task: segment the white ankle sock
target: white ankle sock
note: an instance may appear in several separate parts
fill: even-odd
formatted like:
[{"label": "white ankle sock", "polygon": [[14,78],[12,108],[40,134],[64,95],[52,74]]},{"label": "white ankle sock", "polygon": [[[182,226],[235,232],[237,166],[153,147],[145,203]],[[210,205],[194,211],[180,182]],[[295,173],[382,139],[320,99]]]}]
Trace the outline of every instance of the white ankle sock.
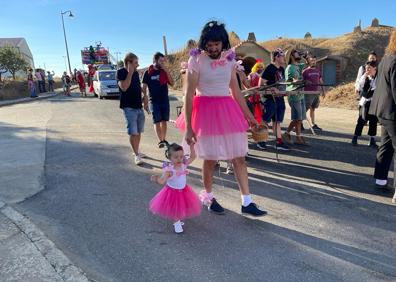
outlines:
[{"label": "white ankle sock", "polygon": [[252,199],[250,194],[248,195],[241,195],[242,202],[242,206],[246,207],[247,206],[251,203],[252,203]]},{"label": "white ankle sock", "polygon": [[384,186],[387,185],[387,180],[384,180],[376,179],[375,183],[378,185]]},{"label": "white ankle sock", "polygon": [[212,192],[208,193],[207,194],[207,195],[211,201],[214,197],[214,196]]}]

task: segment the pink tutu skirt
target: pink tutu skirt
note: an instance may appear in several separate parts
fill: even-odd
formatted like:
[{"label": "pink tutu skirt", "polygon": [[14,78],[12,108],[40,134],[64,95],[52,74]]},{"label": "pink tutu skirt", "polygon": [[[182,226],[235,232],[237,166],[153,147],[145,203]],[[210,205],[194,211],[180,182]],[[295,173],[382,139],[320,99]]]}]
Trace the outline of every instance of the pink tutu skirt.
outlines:
[{"label": "pink tutu skirt", "polygon": [[[193,101],[191,121],[193,130],[197,138],[197,142],[194,146],[198,157],[205,160],[230,160],[238,157],[242,157],[246,155],[248,150],[248,143],[246,131],[248,127],[247,122],[237,102],[230,96],[195,96]],[[176,119],[176,126],[183,134],[185,130],[185,123],[184,112]]]},{"label": "pink tutu skirt", "polygon": [[187,185],[182,189],[173,189],[166,184],[154,197],[150,202],[150,211],[155,214],[157,214],[165,218],[170,219],[175,221],[183,219],[200,215],[201,209],[201,203],[198,197],[191,187]]}]

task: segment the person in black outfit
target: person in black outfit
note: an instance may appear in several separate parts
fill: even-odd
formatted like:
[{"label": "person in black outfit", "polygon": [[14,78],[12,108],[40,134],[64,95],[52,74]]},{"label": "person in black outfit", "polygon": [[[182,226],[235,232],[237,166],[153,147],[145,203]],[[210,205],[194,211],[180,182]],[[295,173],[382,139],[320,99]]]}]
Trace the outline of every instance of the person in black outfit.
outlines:
[{"label": "person in black outfit", "polygon": [[[379,121],[382,126],[381,143],[377,152],[374,176],[376,180],[376,184],[383,188],[387,187],[388,172],[396,149],[396,65],[396,29],[394,29],[391,35],[389,43],[386,49],[386,54],[382,60],[378,68],[377,85],[376,89],[374,93],[370,108],[369,113],[378,117]],[[396,192],[393,198],[393,202],[396,203]],[[394,180],[394,187],[396,183]]]},{"label": "person in black outfit", "polygon": [[142,165],[143,161],[141,160],[142,156],[139,151],[141,136],[144,130],[145,117],[142,107],[148,112],[148,100],[147,95],[142,96],[142,92],[139,74],[137,70],[138,66],[138,57],[132,53],[126,53],[124,60],[124,67],[117,70],[117,78],[120,94],[121,92],[120,101],[120,108],[123,110],[126,122],[129,139],[134,155],[134,160],[136,165]]},{"label": "person in black outfit", "polygon": [[373,148],[377,148],[375,137],[377,133],[377,125],[378,121],[377,117],[372,115],[368,114],[373,94],[376,87],[377,71],[377,63],[373,61],[368,61],[365,66],[365,73],[361,77],[359,83],[359,92],[361,93],[361,97],[359,103],[359,115],[355,129],[354,135],[352,139],[352,145],[356,146],[358,138],[362,135],[362,131],[364,126],[369,122],[369,126],[368,135],[370,136],[370,140],[368,146]]}]

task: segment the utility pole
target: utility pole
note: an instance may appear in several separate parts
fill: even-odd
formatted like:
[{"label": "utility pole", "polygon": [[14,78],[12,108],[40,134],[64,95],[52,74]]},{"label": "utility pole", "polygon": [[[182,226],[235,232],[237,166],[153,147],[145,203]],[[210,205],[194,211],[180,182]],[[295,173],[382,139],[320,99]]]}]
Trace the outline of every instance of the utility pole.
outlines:
[{"label": "utility pole", "polygon": [[163,39],[163,43],[165,56],[167,56],[168,55],[167,48],[166,36],[164,34]]}]

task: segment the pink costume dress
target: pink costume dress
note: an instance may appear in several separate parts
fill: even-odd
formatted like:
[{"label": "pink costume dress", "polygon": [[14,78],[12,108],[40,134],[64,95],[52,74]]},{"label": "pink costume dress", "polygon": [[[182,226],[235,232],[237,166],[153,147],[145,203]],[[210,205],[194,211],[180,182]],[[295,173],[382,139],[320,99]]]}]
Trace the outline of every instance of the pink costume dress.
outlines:
[{"label": "pink costume dress", "polygon": [[[239,105],[230,94],[230,87],[231,75],[235,67],[236,61],[228,57],[230,51],[222,53],[220,59],[214,60],[209,57],[203,52],[189,58],[188,65],[188,71],[198,73],[198,83],[193,101],[191,119],[192,128],[197,138],[195,149],[198,157],[205,160],[230,160],[239,157],[244,157],[248,151],[248,143],[246,131],[248,127],[248,124]],[[176,125],[183,133],[185,130],[185,123],[184,114],[181,114],[176,121]]]},{"label": "pink costume dress", "polygon": [[155,214],[157,214],[165,218],[170,219],[175,221],[199,215],[201,210],[201,203],[196,193],[192,189],[191,187],[186,184],[187,165],[183,163],[181,168],[176,170],[171,164],[165,164],[163,170],[164,172],[171,171],[172,175],[167,181],[166,185],[158,192],[150,202],[150,211]]}]

